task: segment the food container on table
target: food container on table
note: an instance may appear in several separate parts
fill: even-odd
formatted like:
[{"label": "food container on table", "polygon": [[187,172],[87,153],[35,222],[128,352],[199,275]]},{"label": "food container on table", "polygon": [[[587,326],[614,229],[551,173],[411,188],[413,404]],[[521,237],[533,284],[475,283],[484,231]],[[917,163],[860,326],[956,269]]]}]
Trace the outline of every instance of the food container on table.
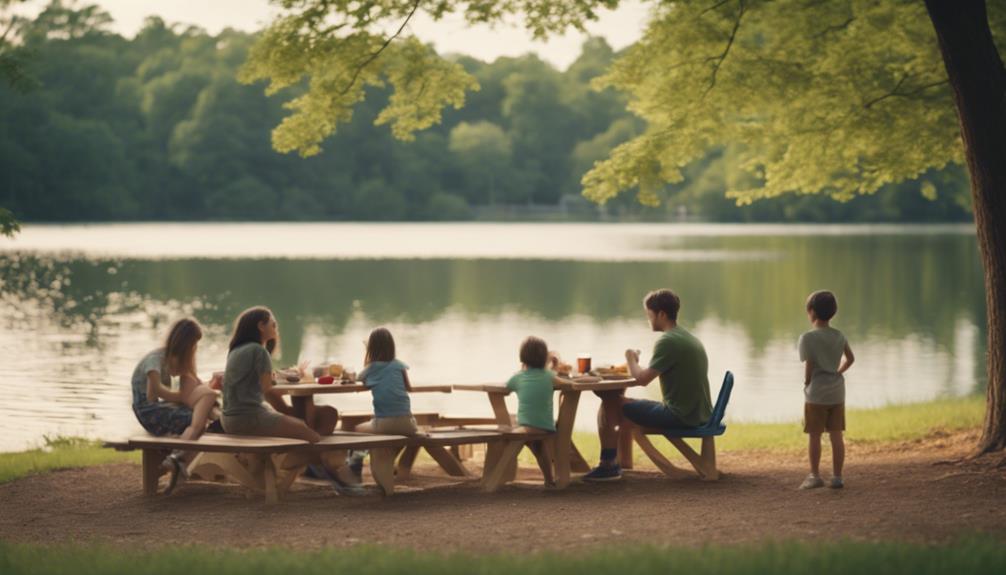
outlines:
[{"label": "food container on table", "polygon": [[329,385],[334,383],[335,378],[330,375],[325,375],[317,378],[317,383],[323,385]]}]

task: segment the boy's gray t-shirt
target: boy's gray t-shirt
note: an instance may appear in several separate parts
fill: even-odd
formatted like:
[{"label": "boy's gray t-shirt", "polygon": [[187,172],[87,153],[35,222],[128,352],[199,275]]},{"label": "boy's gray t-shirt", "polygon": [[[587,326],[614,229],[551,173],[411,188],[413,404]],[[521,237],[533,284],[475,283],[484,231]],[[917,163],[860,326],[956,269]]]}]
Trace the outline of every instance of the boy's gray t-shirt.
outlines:
[{"label": "boy's gray t-shirt", "polygon": [[811,361],[814,367],[809,385],[804,388],[806,403],[826,405],[845,403],[845,385],[843,375],[837,373],[847,342],[845,336],[837,329],[828,327],[814,329],[803,334],[798,341],[800,361]]},{"label": "boy's gray t-shirt", "polygon": [[260,381],[261,375],[272,371],[271,357],[268,351],[260,343],[252,342],[237,347],[229,353],[224,374],[222,387],[224,406],[223,415],[228,416],[244,415],[257,413],[264,409],[262,404],[264,399]]}]

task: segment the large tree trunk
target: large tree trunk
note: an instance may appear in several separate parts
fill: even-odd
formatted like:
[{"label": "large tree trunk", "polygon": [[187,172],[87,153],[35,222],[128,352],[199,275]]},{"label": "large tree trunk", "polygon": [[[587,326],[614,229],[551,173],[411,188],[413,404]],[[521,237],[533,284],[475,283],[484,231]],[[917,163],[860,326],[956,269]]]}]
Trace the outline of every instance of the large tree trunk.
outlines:
[{"label": "large tree trunk", "polygon": [[970,177],[978,240],[985,271],[988,332],[987,370],[988,380],[986,417],[978,451],[985,452],[1003,449],[1006,445],[1006,71],[992,38],[984,0],[926,0],[927,9],[935,28],[957,107]]}]

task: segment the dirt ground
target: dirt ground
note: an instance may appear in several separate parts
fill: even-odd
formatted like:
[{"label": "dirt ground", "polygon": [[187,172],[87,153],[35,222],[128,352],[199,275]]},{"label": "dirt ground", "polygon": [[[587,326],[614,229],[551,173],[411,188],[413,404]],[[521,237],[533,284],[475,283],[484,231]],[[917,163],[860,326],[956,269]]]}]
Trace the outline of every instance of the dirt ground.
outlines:
[{"label": "dirt ground", "polygon": [[521,471],[522,481],[493,494],[483,494],[473,482],[457,483],[429,467],[416,469],[421,475],[404,483],[391,498],[338,496],[325,485],[300,482],[281,504],[269,507],[259,498],[249,499],[241,488],[231,485],[191,482],[169,497],[145,498],[140,493],[140,469],[137,465],[120,464],[34,476],[0,486],[0,540],[32,543],[95,542],[139,548],[177,543],[235,547],[276,546],[311,548],[369,543],[430,550],[521,551],[577,548],[613,540],[664,545],[693,545],[787,539],[810,540],[899,540],[937,542],[981,532],[1006,540],[1006,470],[999,460],[958,463],[977,439],[971,433],[937,434],[921,441],[887,446],[849,446],[845,490],[796,490],[806,472],[801,457],[762,453],[721,454],[720,465],[727,475],[719,482],[666,478],[647,468],[628,472],[622,482],[597,485],[575,483],[564,491],[545,490],[529,468]]}]

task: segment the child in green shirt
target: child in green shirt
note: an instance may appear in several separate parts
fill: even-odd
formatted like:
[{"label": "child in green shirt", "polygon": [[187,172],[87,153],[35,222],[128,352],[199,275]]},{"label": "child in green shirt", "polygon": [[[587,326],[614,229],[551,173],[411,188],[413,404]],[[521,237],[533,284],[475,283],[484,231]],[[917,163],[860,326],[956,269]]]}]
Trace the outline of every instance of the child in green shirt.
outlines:
[{"label": "child in green shirt", "polygon": [[[518,425],[532,431],[556,432],[553,400],[555,384],[572,384],[572,381],[562,378],[546,368],[550,358],[546,341],[530,335],[522,344],[519,353],[522,369],[510,378],[506,385],[508,389],[516,393],[518,398],[518,410],[517,421]],[[545,474],[546,484],[550,485],[554,483],[551,470],[554,451],[554,437],[546,440],[533,442],[530,446]]]}]

